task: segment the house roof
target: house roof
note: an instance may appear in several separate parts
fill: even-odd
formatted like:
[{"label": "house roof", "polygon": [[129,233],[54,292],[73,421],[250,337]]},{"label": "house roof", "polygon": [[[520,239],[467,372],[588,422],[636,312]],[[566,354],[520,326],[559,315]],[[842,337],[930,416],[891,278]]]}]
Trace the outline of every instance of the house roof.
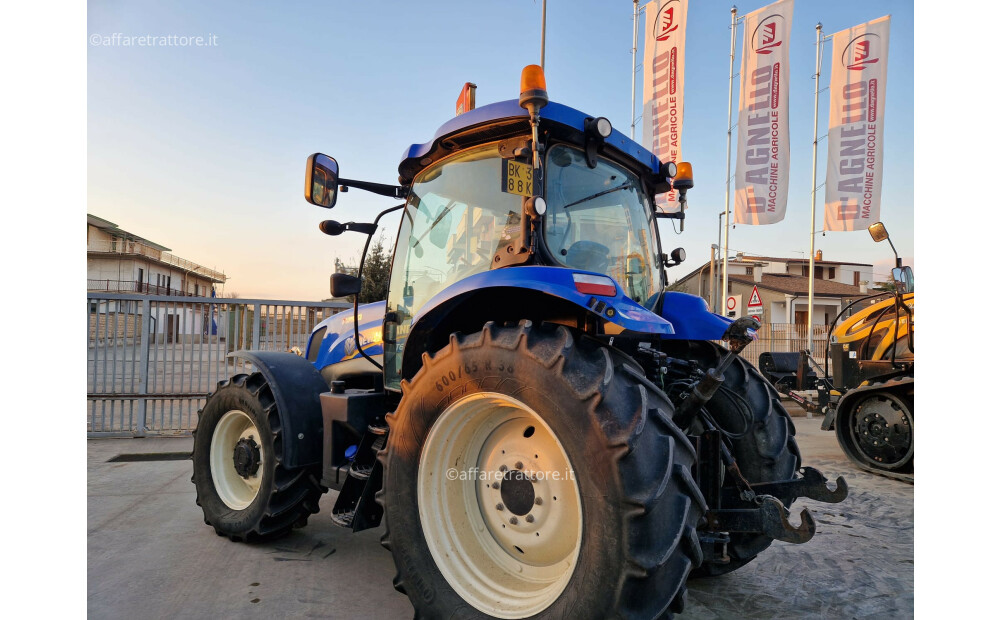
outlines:
[{"label": "house roof", "polygon": [[[756,282],[753,276],[740,274],[729,274],[730,282],[736,282],[767,289],[786,294],[800,295],[808,295],[809,277],[784,274],[766,274],[761,275],[761,282]],[[814,279],[814,295],[826,297],[855,297],[864,295],[859,287],[828,280]]]},{"label": "house roof", "polygon": [[[742,257],[744,261],[750,260],[763,263],[774,262],[780,262],[800,264],[809,264],[809,258],[787,258],[744,255]],[[871,264],[852,262],[833,261],[823,260],[815,260],[814,265],[844,265],[867,266],[872,266]],[[731,260],[730,263],[735,262]]]},{"label": "house roof", "polygon": [[[796,264],[808,264],[809,259],[769,257],[744,255],[739,258],[729,260],[729,266],[751,266],[773,262],[782,262]],[[851,262],[829,261],[815,261],[815,266],[854,265],[852,266],[872,267],[871,264]],[[679,283],[683,282],[695,276],[701,271],[709,268],[709,262],[705,262],[675,282]],[[718,265],[716,269],[721,268]]]},{"label": "house roof", "polygon": [[170,252],[171,249],[129,232],[122,229],[116,224],[93,215],[87,213],[87,224],[105,231],[115,236],[131,241],[137,241],[145,244],[157,250]]}]

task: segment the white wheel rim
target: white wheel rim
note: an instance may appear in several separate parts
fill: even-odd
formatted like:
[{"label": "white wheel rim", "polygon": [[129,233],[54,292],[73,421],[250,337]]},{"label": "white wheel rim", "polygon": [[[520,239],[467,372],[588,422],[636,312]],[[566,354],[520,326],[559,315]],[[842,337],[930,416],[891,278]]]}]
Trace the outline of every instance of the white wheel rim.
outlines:
[{"label": "white wheel rim", "polygon": [[562,594],[577,565],[583,528],[580,492],[568,456],[552,430],[537,413],[519,400],[497,393],[477,393],[455,402],[442,413],[428,434],[421,453],[418,471],[418,508],[422,529],[435,563],[453,589],[468,603],[484,613],[501,618],[524,618],[545,610]]},{"label": "white wheel rim", "polygon": [[[222,416],[214,430],[210,448],[210,461],[213,483],[220,498],[229,507],[235,510],[242,510],[251,504],[258,495],[266,459],[260,433],[248,414],[240,410],[230,410]],[[261,464],[253,475],[244,478],[237,472],[234,462],[234,452],[238,442],[243,439],[251,439],[259,446]]]}]

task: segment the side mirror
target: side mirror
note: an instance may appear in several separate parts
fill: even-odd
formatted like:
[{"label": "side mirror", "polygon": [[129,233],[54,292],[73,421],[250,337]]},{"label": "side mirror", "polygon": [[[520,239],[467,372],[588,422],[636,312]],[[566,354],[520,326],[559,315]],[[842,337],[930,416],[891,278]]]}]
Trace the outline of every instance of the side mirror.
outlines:
[{"label": "side mirror", "polygon": [[900,268],[893,268],[892,272],[893,280],[895,281],[896,289],[899,293],[905,294],[914,292],[914,282],[912,269],[908,266]]},{"label": "side mirror", "polygon": [[307,161],[305,184],[305,199],[312,204],[329,209],[336,204],[339,176],[339,167],[335,159],[320,153],[310,155]]},{"label": "side mirror", "polygon": [[868,227],[868,230],[874,242],[880,242],[890,238],[882,222],[876,222]]},{"label": "side mirror", "polygon": [[362,286],[362,280],[358,277],[343,273],[335,273],[330,276],[330,288],[331,296],[335,298],[352,296],[360,293]]}]

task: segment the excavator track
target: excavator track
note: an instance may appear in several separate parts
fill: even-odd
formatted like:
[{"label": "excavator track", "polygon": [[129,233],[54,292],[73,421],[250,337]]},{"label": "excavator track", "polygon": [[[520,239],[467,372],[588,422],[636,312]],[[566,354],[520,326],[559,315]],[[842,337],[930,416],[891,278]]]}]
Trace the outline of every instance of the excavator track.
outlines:
[{"label": "excavator track", "polygon": [[[834,425],[839,443],[851,462],[864,471],[913,484],[914,422],[913,376],[907,376],[856,388],[846,393],[839,402]],[[888,467],[880,467],[878,462],[886,462]]]}]

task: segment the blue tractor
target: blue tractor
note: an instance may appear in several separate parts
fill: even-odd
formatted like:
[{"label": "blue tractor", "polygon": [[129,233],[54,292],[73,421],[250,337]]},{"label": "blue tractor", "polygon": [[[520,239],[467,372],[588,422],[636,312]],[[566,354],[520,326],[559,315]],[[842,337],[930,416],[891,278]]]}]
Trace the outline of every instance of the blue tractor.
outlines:
[{"label": "blue tractor", "polygon": [[[288,353],[235,352],[256,369],[221,384],[200,413],[193,454],[197,502],[218,534],[242,541],[276,537],[304,524],[326,490],[338,489],[333,522],[356,531],[386,523],[382,544],[391,551],[398,571],[393,585],[411,599],[417,618],[662,618],[683,610],[688,577],[721,575],[747,564],[775,540],[804,543],[816,532],[813,518],[803,509],[797,527],[788,520],[790,504],[799,496],[836,503],[848,494],[842,477],[832,490],[818,470],[802,466],[793,425],[774,388],[737,353],[756,336],[754,319],[730,320],[712,313],[701,298],[667,290],[666,268],[682,262],[684,250],[662,253],[656,220],[684,215],[658,212],[654,197],[675,190],[682,202],[693,184],[690,165],[665,163],[612,127],[609,121],[548,100],[541,68],[533,65],[523,71],[520,98],[466,111],[443,125],[428,143],[411,145],[400,162],[398,186],[341,178],[336,160],[318,153],[307,160],[305,199],[328,209],[348,187],[405,200],[368,223],[324,221],[320,228],[329,235],[352,231],[372,235],[384,214],[402,213],[386,300],[329,317],[314,329],[304,358]],[[333,296],[358,295],[364,273],[338,274],[330,277]]]}]

